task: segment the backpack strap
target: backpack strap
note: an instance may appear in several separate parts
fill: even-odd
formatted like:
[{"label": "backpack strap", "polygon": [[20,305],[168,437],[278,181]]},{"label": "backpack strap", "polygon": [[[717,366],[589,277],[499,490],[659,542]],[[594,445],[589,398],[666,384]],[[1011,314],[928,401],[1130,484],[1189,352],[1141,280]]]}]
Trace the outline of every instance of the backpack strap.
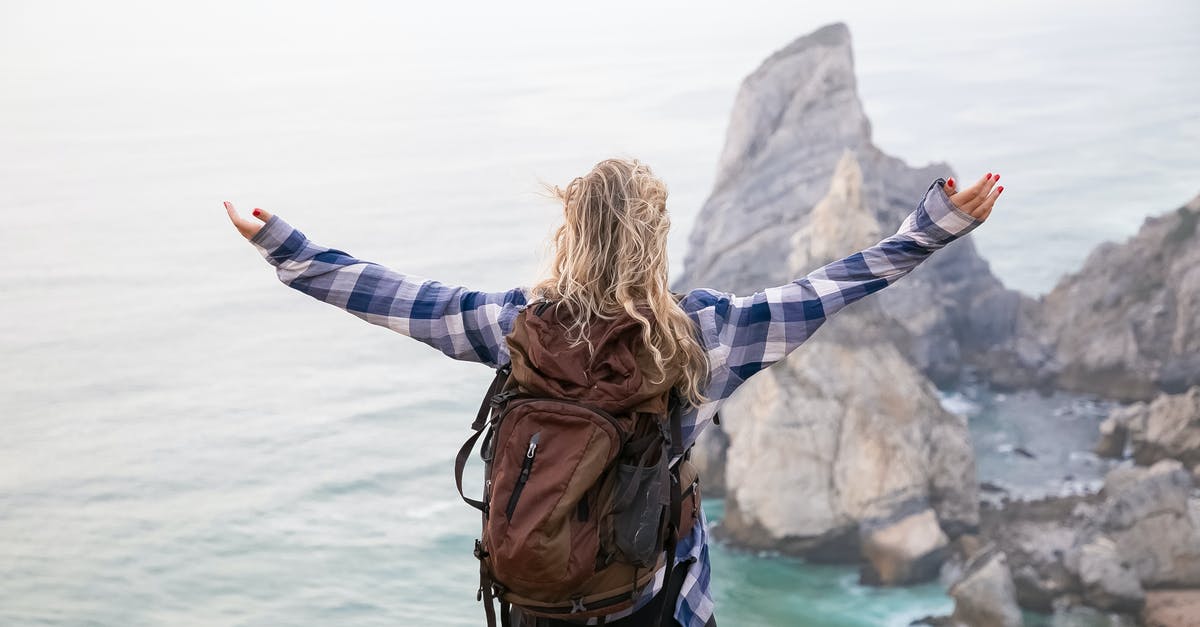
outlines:
[{"label": "backpack strap", "polygon": [[496,374],[480,406],[475,420],[471,426],[475,433],[471,435],[461,448],[456,457],[455,466],[455,475],[456,485],[461,498],[469,505],[481,511],[485,509],[483,501],[469,498],[464,495],[462,478],[466,463],[479,438],[484,432],[490,410],[495,398],[503,388],[511,372],[511,361],[497,369]]},{"label": "backpack strap", "polygon": [[669,448],[671,459],[680,458],[678,463],[669,465],[670,471],[670,514],[664,546],[667,569],[662,591],[664,597],[661,610],[655,618],[654,627],[672,623],[675,606],[675,601],[680,591],[691,559],[675,564],[676,552],[680,531],[677,526],[682,512],[682,490],[679,467],[683,462],[684,453],[682,431],[682,402],[673,386],[670,391],[668,409],[670,428],[670,439]]}]

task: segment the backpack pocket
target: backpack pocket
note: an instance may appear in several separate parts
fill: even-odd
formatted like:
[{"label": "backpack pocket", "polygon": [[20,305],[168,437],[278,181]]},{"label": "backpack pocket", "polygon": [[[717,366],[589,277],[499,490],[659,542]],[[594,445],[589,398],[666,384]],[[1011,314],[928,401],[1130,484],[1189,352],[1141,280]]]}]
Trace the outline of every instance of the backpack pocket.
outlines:
[{"label": "backpack pocket", "polygon": [[619,452],[622,435],[616,420],[604,413],[570,401],[554,399],[530,398],[511,400],[497,428],[490,480],[490,508],[485,524],[485,539],[495,579],[522,596],[542,598],[565,591],[569,593],[594,574],[600,541],[594,517],[579,515],[590,507],[585,497],[611,465]]},{"label": "backpack pocket", "polygon": [[616,465],[611,476],[610,500],[602,525],[606,552],[609,557],[640,568],[656,565],[662,549],[662,534],[670,504],[670,484],[669,457],[663,449],[661,438],[651,435],[629,444],[629,450],[633,459],[626,459]]}]

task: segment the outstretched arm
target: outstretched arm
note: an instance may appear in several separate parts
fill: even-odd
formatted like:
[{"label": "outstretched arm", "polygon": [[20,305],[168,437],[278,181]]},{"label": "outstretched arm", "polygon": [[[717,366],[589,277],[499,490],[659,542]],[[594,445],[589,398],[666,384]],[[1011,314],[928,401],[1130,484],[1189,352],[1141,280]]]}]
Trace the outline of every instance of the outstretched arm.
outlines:
[{"label": "outstretched arm", "polygon": [[241,217],[228,202],[224,204],[236,227],[276,270],[277,276],[285,285],[349,312],[369,323],[385,327],[423,342],[456,359],[484,363],[494,368],[507,361],[507,347],[503,339],[526,296],[521,288],[500,292],[480,292],[398,272],[379,264],[358,259],[343,251],[316,244],[277,215],[256,208],[257,221]]},{"label": "outstretched arm", "polygon": [[952,180],[937,179],[913,212],[908,215],[896,233],[868,248],[823,266],[792,282],[741,297],[711,289],[701,288],[690,291],[680,304],[699,325],[708,353],[713,376],[707,394],[715,400],[726,398],[749,377],[783,358],[802,344],[831,316],[846,306],[893,283],[910,272],[934,252],[973,230],[986,219],[1002,187],[992,188],[1000,176],[989,174],[967,190],[955,191]]}]

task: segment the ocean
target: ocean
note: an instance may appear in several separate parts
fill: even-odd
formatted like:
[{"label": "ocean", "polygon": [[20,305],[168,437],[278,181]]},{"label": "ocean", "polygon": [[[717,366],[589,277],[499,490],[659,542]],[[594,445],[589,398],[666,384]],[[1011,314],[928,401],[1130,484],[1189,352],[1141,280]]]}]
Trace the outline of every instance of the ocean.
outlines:
[{"label": "ocean", "polygon": [[[544,241],[561,215],[537,190],[539,180],[562,185],[608,156],[634,156],[650,164],[671,188],[673,272],[678,273],[695,215],[708,194],[737,84],[774,50],[830,21],[846,20],[854,38],[860,93],[880,148],[915,165],[944,160],[967,182],[986,171],[1001,172],[1007,190],[975,243],[1005,284],[1033,295],[1044,293],[1101,241],[1128,238],[1146,216],[1171,210],[1200,192],[1199,10],[1194,3],[1022,2],[967,8],[931,3],[885,5],[775,3],[566,5],[551,2],[410,7],[397,4],[76,2],[0,5],[0,603],[0,625],[479,625],[473,545],[479,520],[454,492],[451,462],[492,374],[290,290],[230,225],[221,202],[276,212],[318,242],[415,275],[488,291],[532,283],[545,256]],[[719,621],[732,626],[899,625],[953,607],[938,584],[888,590],[858,586],[856,570],[715,546],[712,560]],[[1011,450],[1033,436],[1004,419],[1006,398],[983,391],[945,390],[946,404],[971,415],[983,477],[1013,471]],[[1089,399],[1024,400],[1009,413],[1034,418]],[[1047,482],[1056,469],[1031,470],[1027,483]],[[1088,456],[1066,446],[1064,459],[1087,467]],[[705,511],[719,521],[721,502],[708,502]]]}]

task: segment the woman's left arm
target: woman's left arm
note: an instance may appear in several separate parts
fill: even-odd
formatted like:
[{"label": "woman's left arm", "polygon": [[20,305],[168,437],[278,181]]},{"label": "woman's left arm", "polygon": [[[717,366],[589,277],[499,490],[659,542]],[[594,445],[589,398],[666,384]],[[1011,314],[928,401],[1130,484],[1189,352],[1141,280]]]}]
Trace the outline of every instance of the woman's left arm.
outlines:
[{"label": "woman's left arm", "polygon": [[[427,344],[456,359],[483,363],[495,368],[508,361],[507,347],[503,339],[520,308],[526,301],[526,293],[521,287],[501,292],[482,292],[402,273],[377,263],[361,260],[343,251],[317,244],[278,216],[256,210],[260,220],[266,220],[255,232],[249,233],[246,224],[258,225],[243,218],[234,222],[249,241],[275,269],[279,280],[289,287],[342,309],[370,323],[387,328]],[[227,202],[231,220],[237,215]]]},{"label": "woman's left arm", "polygon": [[715,399],[726,398],[752,375],[783,359],[811,337],[828,319],[847,306],[900,280],[935,252],[972,231],[986,220],[1002,188],[992,189],[999,175],[988,174],[971,187],[957,192],[949,181],[939,178],[930,186],[921,202],[905,219],[896,233],[870,247],[816,269],[790,283],[743,297],[709,288],[696,288],[687,293],[680,304],[700,327],[713,376],[706,395]]}]

